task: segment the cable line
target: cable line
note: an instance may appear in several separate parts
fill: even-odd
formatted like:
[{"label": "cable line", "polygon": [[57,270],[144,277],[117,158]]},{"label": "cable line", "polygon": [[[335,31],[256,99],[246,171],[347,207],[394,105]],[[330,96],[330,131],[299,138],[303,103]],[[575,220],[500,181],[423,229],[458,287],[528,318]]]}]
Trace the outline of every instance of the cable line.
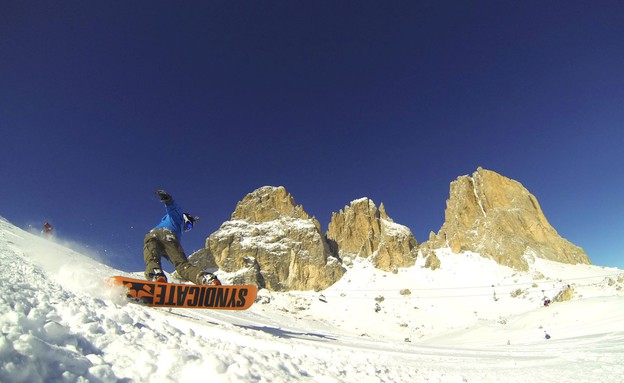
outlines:
[{"label": "cable line", "polygon": [[[516,287],[529,285],[531,287],[521,294],[524,295],[528,292],[532,294],[539,292],[543,294],[547,292],[561,291],[564,285],[571,285],[567,282],[590,279],[603,278],[603,281],[580,285],[574,285],[574,287],[584,287],[593,286],[604,281],[604,278],[614,276],[624,276],[624,273],[612,273],[585,277],[581,277],[551,280],[524,282],[511,284],[471,286],[445,287],[415,288],[391,289],[339,289],[323,292],[323,297],[328,297],[356,299],[371,299],[371,296],[352,296],[351,293],[380,293],[408,291],[409,289],[409,294],[398,296],[384,296],[383,299],[405,299],[409,298],[426,299],[455,298],[480,297],[493,296],[497,301],[496,289],[504,287]],[[426,291],[470,290],[470,289],[490,289],[494,290],[486,293],[443,295],[421,295],[413,292]],[[544,284],[549,283],[559,284],[559,287],[544,288],[540,288],[539,284]]]}]

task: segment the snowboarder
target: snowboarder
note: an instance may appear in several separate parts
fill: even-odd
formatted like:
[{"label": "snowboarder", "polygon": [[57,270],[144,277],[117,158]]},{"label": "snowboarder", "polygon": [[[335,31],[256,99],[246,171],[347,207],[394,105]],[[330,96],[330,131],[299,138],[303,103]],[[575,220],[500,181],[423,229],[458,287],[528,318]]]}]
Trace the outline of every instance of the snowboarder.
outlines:
[{"label": "snowboarder", "polygon": [[543,305],[546,307],[548,307],[550,305],[551,301],[550,299],[546,298],[544,301]]},{"label": "snowboarder", "polygon": [[217,277],[213,274],[203,270],[189,262],[180,243],[182,232],[190,231],[199,218],[187,213],[183,213],[178,205],[174,202],[172,197],[165,190],[158,190],[154,192],[159,196],[161,201],[165,203],[166,213],[159,225],[146,234],[144,241],[144,260],[146,265],[145,276],[147,280],[168,282],[161,266],[161,258],[165,257],[173,264],[178,274],[185,279],[199,285],[222,285]]},{"label": "snowboarder", "polygon": [[51,224],[47,222],[44,223],[42,231],[41,233],[45,236],[51,236],[52,234],[53,228]]}]

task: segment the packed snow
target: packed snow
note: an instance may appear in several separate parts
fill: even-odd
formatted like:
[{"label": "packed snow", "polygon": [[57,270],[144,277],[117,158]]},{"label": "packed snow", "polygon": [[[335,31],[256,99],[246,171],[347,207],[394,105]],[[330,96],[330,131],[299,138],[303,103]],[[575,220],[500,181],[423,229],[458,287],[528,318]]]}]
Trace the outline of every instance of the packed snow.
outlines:
[{"label": "packed snow", "polygon": [[[441,268],[434,271],[417,266],[389,273],[373,268],[366,259],[350,259],[345,277],[325,291],[279,293],[262,290],[251,309],[239,312],[189,309],[155,309],[127,303],[122,289],[109,287],[104,281],[111,275],[142,275],[141,271],[127,273],[107,267],[93,256],[74,250],[75,246],[21,230],[0,218],[0,382],[375,382],[621,382],[624,375],[624,270],[604,267],[560,264],[529,256],[532,270],[520,273],[472,253],[454,254],[440,250]],[[573,290],[572,300],[542,304],[564,290]],[[220,275],[226,283],[228,275]]]}]

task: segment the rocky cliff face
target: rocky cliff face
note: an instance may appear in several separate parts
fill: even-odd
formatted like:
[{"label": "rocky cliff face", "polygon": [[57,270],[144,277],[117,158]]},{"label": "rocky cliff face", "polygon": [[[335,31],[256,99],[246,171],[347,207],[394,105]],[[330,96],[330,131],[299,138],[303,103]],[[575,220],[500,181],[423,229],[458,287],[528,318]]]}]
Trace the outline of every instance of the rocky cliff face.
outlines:
[{"label": "rocky cliff face", "polygon": [[406,227],[393,222],[388,216],[382,203],[378,211],[373,201],[367,198],[353,201],[338,213],[333,213],[326,235],[333,248],[341,257],[354,256],[370,258],[375,267],[386,271],[390,271],[398,267],[407,267],[415,265],[417,242],[410,230]]},{"label": "rocky cliff face", "polygon": [[277,187],[265,186],[254,191],[248,194],[238,203],[232,216],[232,220],[242,220],[259,223],[275,221],[285,217],[305,220],[309,220],[310,218],[301,205],[296,205],[293,197],[288,193],[284,187]]},{"label": "rocky cliff face", "polygon": [[409,228],[394,222],[387,214],[382,203],[378,208],[368,197],[356,200],[337,213],[332,214],[327,233],[323,235],[319,222],[307,214],[301,206],[296,205],[293,197],[282,187],[263,187],[247,195],[238,203],[230,221],[226,222],[206,240],[206,248],[191,255],[190,260],[204,268],[218,268],[222,271],[234,274],[233,284],[250,283],[276,291],[297,290],[321,290],[330,286],[342,277],[344,270],[338,257],[367,257],[377,268],[387,271],[414,265],[418,254],[422,255],[424,267],[435,269],[441,266],[434,250],[449,247],[453,252],[472,251],[518,270],[528,270],[531,257],[535,256],[559,262],[590,264],[589,259],[582,249],[563,239],[547,221],[536,198],[518,182],[493,172],[479,168],[470,176],[461,176],[451,183],[445,214],[445,222],[437,234],[431,233],[429,239],[419,247]]},{"label": "rocky cliff face", "polygon": [[435,248],[450,247],[455,254],[464,251],[472,251],[493,259],[499,263],[520,270],[528,270],[528,263],[525,256],[535,256],[559,262],[575,264],[579,263],[590,264],[589,259],[582,249],[563,239],[549,223],[544,215],[536,198],[518,182],[502,176],[492,171],[479,168],[472,176],[461,176],[451,183],[450,193],[445,212],[445,222],[437,235],[432,233],[430,240],[422,246],[423,255],[430,255]]},{"label": "rocky cliff face", "polygon": [[318,221],[308,216],[301,206],[297,206],[292,196],[282,187],[263,187],[247,195],[237,206],[230,221],[226,222],[206,240],[206,249],[194,254],[191,260],[203,267],[209,267],[212,258],[223,272],[237,273],[233,283],[252,283],[275,291],[298,290],[321,290],[327,288],[340,279],[344,271],[338,259],[333,256],[323,235]]}]

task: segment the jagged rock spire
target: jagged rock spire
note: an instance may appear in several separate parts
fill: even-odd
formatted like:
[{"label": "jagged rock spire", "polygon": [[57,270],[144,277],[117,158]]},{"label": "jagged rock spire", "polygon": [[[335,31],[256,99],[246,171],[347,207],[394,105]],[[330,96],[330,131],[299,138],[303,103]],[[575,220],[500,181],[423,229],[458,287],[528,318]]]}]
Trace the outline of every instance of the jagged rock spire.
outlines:
[{"label": "jagged rock spire", "polygon": [[353,201],[338,213],[333,213],[326,236],[341,257],[350,256],[371,257],[373,264],[378,268],[389,271],[399,267],[408,267],[415,264],[417,242],[409,228],[395,223],[388,216],[382,202],[378,211],[373,201],[367,198],[362,198]]}]

